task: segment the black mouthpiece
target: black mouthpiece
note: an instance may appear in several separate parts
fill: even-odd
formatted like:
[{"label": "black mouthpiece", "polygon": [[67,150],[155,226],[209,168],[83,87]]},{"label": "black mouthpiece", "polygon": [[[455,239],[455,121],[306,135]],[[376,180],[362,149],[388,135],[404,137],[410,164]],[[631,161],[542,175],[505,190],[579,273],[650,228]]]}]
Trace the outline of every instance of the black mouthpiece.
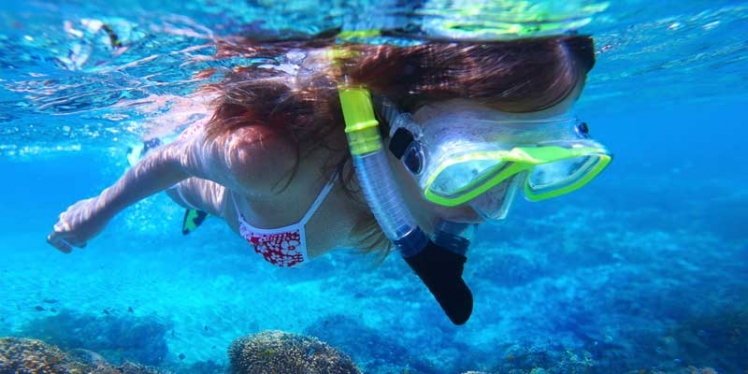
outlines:
[{"label": "black mouthpiece", "polygon": [[462,278],[463,269],[466,257],[443,248],[431,242],[419,253],[404,259],[428,288],[449,318],[454,324],[459,325],[465,324],[471,315],[473,307],[473,297],[470,290]]}]

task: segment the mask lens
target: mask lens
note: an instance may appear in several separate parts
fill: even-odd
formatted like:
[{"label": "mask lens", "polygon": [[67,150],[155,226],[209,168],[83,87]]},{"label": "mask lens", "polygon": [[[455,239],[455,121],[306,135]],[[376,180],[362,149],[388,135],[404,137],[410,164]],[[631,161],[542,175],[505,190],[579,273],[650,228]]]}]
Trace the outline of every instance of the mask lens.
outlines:
[{"label": "mask lens", "polygon": [[518,190],[526,178],[526,171],[516,175],[512,179],[502,182],[469,202],[470,206],[485,220],[493,221],[502,220],[506,218],[513,203]]},{"label": "mask lens", "polygon": [[540,165],[533,168],[528,181],[528,185],[529,189],[537,193],[545,193],[554,190],[558,190],[569,187],[579,182],[586,176],[593,172],[601,161],[601,157],[595,155],[570,158]]},{"label": "mask lens", "polygon": [[433,192],[444,197],[454,197],[468,192],[480,186],[492,178],[496,173],[502,169],[502,162],[497,160],[473,160],[473,161],[456,164],[447,167],[439,173],[430,187]]}]

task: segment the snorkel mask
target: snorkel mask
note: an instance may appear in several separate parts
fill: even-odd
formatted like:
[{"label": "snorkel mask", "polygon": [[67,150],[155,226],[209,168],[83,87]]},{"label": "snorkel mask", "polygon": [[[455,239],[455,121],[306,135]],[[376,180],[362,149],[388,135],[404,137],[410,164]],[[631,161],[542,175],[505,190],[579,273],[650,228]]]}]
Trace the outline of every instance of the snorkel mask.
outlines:
[{"label": "snorkel mask", "polygon": [[419,187],[424,199],[447,208],[467,203],[486,220],[499,220],[505,218],[517,191],[522,189],[527,200],[536,202],[570,193],[587,184],[606,168],[611,160],[611,155],[604,146],[591,139],[586,124],[569,115],[541,119],[528,119],[494,110],[463,100],[455,100],[435,106],[428,106],[419,110],[417,123],[410,114],[398,112],[392,103],[382,100],[383,112],[390,125],[390,151],[404,164]]},{"label": "snorkel mask", "polygon": [[[557,196],[573,191],[587,183],[604,169],[610,161],[610,155],[602,146],[589,139],[583,126],[572,121],[555,121],[551,123],[531,123],[497,117],[497,112],[463,102],[444,110],[436,108],[417,124],[409,114],[399,113],[393,104],[383,101],[381,112],[391,126],[389,149],[409,170],[427,200],[442,206],[469,204],[486,219],[500,219],[504,217],[515,193],[522,184],[528,199],[540,200]],[[472,314],[473,296],[461,276],[474,225],[455,222],[443,219],[436,223],[434,234],[430,238],[417,224],[400,193],[385,153],[369,90],[358,87],[340,87],[339,94],[346,124],[346,132],[355,170],[365,196],[373,213],[384,233],[400,251],[404,259],[425,284],[453,323],[464,324]]]}]

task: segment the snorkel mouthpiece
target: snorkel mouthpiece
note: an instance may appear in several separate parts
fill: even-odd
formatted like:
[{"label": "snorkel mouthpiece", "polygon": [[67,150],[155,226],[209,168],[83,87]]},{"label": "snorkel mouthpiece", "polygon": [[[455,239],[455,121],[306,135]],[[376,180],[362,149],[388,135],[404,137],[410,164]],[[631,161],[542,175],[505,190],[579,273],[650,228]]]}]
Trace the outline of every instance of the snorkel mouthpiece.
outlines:
[{"label": "snorkel mouthpiece", "polygon": [[465,324],[471,315],[473,306],[473,297],[469,288],[462,278],[463,269],[466,257],[443,248],[430,241],[424,250],[414,256],[403,258],[425,284],[452,322],[457,325]]},{"label": "snorkel mouthpiece", "polygon": [[377,121],[374,116],[371,95],[367,89],[354,87],[340,87],[339,94],[346,124],[346,132],[355,170],[366,199],[377,221],[385,234],[400,251],[404,259],[429,289],[452,322],[458,325],[463,324],[468,320],[472,312],[473,302],[472,294],[462,278],[463,269],[466,258],[464,254],[469,242],[462,242],[463,249],[452,251],[430,240],[421,228],[417,225],[396,185],[382,143]]},{"label": "snorkel mouthpiece", "polygon": [[473,303],[473,297],[469,288],[462,278],[463,269],[466,258],[465,254],[470,244],[475,225],[448,221],[441,219],[436,224],[434,236],[423,251],[413,256],[404,259],[429,289],[452,322],[457,325],[465,324],[472,313]]}]

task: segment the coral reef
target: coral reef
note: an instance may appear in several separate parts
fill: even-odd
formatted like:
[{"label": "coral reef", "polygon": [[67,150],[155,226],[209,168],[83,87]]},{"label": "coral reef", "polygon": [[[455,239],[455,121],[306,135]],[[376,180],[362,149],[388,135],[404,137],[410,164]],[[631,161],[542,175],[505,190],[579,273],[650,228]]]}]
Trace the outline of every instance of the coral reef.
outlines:
[{"label": "coral reef", "polygon": [[634,374],[714,374],[739,372],[730,370],[724,371],[716,369],[712,366],[692,365],[677,359],[661,359],[649,358],[638,360],[634,357],[637,353],[637,347],[625,347],[609,344],[597,348],[587,347],[572,347],[550,342],[544,345],[537,345],[515,344],[505,346],[502,350],[503,354],[501,362],[489,371],[470,371],[462,374],[607,374],[611,373]]},{"label": "coral reef", "polygon": [[651,370],[642,369],[628,372],[625,374],[719,374],[719,372],[714,369],[710,367],[705,367],[701,368],[693,366],[689,366],[684,368],[669,370],[659,370],[655,369]]},{"label": "coral reef", "polygon": [[743,304],[694,316],[681,323],[672,333],[672,337],[677,343],[675,353],[676,357],[687,357],[691,365],[700,366],[708,364],[721,372],[745,372],[748,367],[748,302]]},{"label": "coral reef", "polygon": [[[470,368],[474,367],[472,361],[456,359],[432,362],[435,352],[423,352],[422,347],[416,346],[412,350],[400,343],[392,334],[397,334],[389,331],[379,331],[365,325],[360,321],[349,316],[336,314],[324,316],[304,330],[305,334],[317,337],[349,354],[363,371],[367,373],[380,373],[407,372],[413,374],[435,374],[447,372],[456,373],[463,367]],[[448,346],[467,352],[470,348],[453,339],[453,334],[448,331],[436,331],[430,338],[433,345]]]},{"label": "coral reef", "polygon": [[269,374],[273,373],[296,374],[350,374],[361,373],[351,359],[343,353],[323,342],[311,337],[277,331],[264,331],[254,335],[237,339],[229,347],[230,370],[231,374]]},{"label": "coral reef", "polygon": [[503,353],[503,359],[496,372],[512,374],[522,374],[526,373],[537,374],[590,374],[600,372],[596,369],[597,363],[589,352],[581,349],[575,349],[567,348],[557,344],[551,344],[539,346],[531,345],[516,344],[506,347]]},{"label": "coral reef", "polygon": [[88,365],[71,359],[61,350],[55,346],[51,346],[37,340],[14,338],[4,338],[0,340],[0,373],[41,373],[39,374],[90,372],[94,371],[106,373]]},{"label": "coral reef", "polygon": [[66,350],[83,348],[95,351],[113,362],[132,361],[154,366],[162,363],[168,352],[168,347],[165,339],[169,326],[152,317],[139,317],[128,314],[117,315],[108,311],[102,316],[96,316],[88,314],[80,314],[64,310],[57,314],[38,319],[32,321],[23,328],[20,335],[26,337],[37,338]]},{"label": "coral reef", "polygon": [[120,366],[114,366],[105,361],[102,357],[93,352],[83,350],[67,353],[63,351],[58,347],[37,340],[21,338],[0,338],[0,374],[73,374],[84,373],[107,374],[168,374],[153,368],[128,362]]},{"label": "coral reef", "polygon": [[211,360],[206,361],[199,361],[189,365],[185,366],[172,367],[174,371],[178,374],[219,374],[217,373],[223,374],[228,372],[228,366],[217,363]]}]

